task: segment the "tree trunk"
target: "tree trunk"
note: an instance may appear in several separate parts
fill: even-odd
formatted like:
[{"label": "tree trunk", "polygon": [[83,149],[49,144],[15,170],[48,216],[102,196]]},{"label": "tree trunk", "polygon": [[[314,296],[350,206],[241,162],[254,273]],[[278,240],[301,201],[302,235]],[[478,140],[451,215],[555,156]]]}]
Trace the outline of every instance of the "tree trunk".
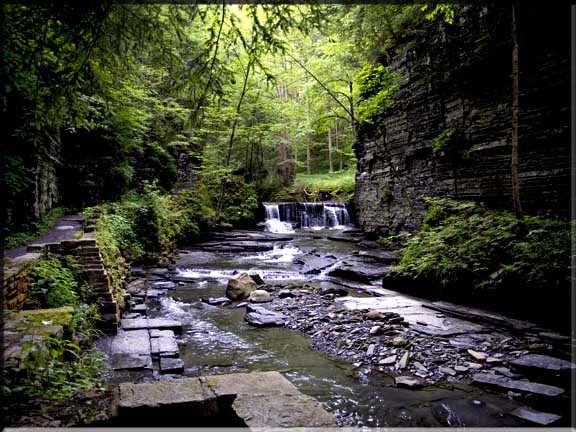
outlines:
[{"label": "tree trunk", "polygon": [[344,162],[342,149],[340,147],[339,133],[338,122],[336,122],[335,127],[335,143],[336,149],[339,155],[339,171],[342,172],[344,167],[343,166]]},{"label": "tree trunk", "polygon": [[307,130],[306,135],[307,139],[306,146],[306,171],[307,175],[311,175],[311,144],[310,121],[310,103],[308,97],[306,98],[307,108]]},{"label": "tree trunk", "polygon": [[512,197],[514,213],[518,219],[522,219],[523,215],[520,198],[520,192],[518,172],[518,136],[519,114],[519,75],[518,58],[517,19],[518,7],[517,0],[512,0],[512,121],[511,144],[511,175]]},{"label": "tree trunk", "polygon": [[332,129],[330,126],[328,129],[328,149],[329,169],[329,174],[333,174],[334,171],[333,166],[332,144],[332,132],[331,134]]}]

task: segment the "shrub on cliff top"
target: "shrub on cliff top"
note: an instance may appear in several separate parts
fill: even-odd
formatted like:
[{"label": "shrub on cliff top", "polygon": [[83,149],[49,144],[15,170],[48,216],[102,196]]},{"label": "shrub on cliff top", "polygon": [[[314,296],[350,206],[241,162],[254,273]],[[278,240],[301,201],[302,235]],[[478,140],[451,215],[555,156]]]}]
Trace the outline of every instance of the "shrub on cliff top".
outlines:
[{"label": "shrub on cliff top", "polygon": [[570,223],[529,216],[520,221],[511,213],[482,208],[471,202],[454,201],[445,199],[431,199],[421,230],[409,240],[401,261],[390,277],[417,280],[442,288],[447,292],[459,290],[485,293],[498,290],[509,290],[513,287],[519,287],[523,293],[530,291],[536,292],[546,289],[561,295],[570,291]]}]

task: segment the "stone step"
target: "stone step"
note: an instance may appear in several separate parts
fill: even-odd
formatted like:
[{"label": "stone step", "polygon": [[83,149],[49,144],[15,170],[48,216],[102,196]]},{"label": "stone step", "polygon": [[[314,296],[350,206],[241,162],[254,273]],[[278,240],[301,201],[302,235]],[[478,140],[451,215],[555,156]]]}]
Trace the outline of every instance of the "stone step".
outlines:
[{"label": "stone step", "polygon": [[179,321],[169,319],[157,318],[140,318],[138,319],[126,319],[122,321],[122,329],[127,330],[152,329],[171,330],[178,334],[182,331],[182,323]]},{"label": "stone step", "polygon": [[170,373],[182,373],[184,370],[184,364],[182,360],[178,358],[161,357],[159,365],[161,374]]}]

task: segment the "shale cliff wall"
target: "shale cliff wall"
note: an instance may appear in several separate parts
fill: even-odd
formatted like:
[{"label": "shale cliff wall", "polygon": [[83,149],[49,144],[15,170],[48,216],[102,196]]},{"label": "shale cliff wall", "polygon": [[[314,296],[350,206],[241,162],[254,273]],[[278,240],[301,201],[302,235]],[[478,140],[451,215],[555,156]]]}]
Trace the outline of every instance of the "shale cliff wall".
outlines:
[{"label": "shale cliff wall", "polygon": [[[380,125],[360,128],[356,149],[358,168],[355,198],[356,215],[359,225],[368,232],[383,233],[415,229],[421,224],[425,207],[424,197],[449,197],[476,201],[491,208],[511,209],[510,175],[511,99],[512,91],[511,68],[511,16],[509,5],[490,5],[474,4],[461,7],[453,26],[439,21],[421,23],[420,33],[397,41],[395,46],[384,55],[381,62],[400,77],[401,86],[395,107],[384,112]],[[521,2],[518,26],[520,82],[519,172],[522,204],[526,213],[566,218],[570,213],[570,24],[569,8],[528,1]],[[434,139],[449,128],[455,130],[452,139],[439,151],[433,152]]]}]

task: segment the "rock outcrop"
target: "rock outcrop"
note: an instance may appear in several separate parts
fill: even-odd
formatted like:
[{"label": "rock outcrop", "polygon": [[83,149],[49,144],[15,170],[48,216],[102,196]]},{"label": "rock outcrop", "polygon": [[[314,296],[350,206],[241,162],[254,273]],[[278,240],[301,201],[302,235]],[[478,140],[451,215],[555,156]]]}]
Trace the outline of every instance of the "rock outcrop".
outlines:
[{"label": "rock outcrop", "polygon": [[[422,23],[420,29],[396,43],[381,62],[400,78],[400,90],[394,106],[383,113],[379,126],[361,128],[355,152],[358,159],[355,200],[356,215],[359,225],[368,232],[382,233],[415,229],[421,224],[425,207],[424,197],[449,197],[476,201],[491,208],[511,209],[510,165],[511,107],[511,21],[509,4],[467,4],[459,8],[454,26],[439,21]],[[526,212],[569,217],[570,189],[570,81],[568,8],[554,8],[530,0],[521,4],[518,27],[520,74],[519,172],[522,204]],[[453,130],[452,138],[434,151],[434,140],[449,130]]]}]

